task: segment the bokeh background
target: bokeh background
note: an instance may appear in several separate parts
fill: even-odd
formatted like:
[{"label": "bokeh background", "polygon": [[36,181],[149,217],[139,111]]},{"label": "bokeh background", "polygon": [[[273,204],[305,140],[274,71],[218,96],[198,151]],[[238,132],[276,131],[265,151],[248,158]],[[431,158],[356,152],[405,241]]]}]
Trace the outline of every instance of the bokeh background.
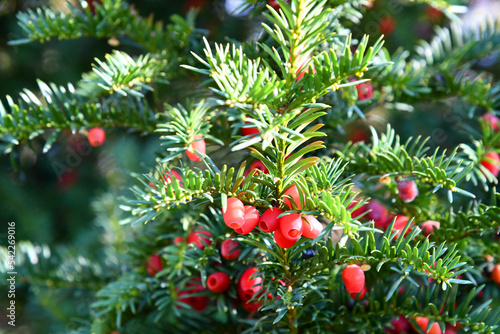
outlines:
[{"label": "bokeh background", "polygon": [[[16,241],[26,240],[37,245],[47,245],[62,252],[81,256],[82,262],[113,254],[117,259],[128,251],[122,242],[135,231],[128,225],[120,225],[119,197],[125,193],[132,180],[130,173],[147,172],[155,159],[154,152],[161,149],[157,136],[143,137],[117,130],[107,132],[107,141],[103,147],[90,148],[84,133],[65,133],[48,153],[42,154],[43,140],[21,145],[12,155],[0,155],[0,245],[6,245],[7,222],[16,221]],[[17,12],[47,6],[65,11],[67,4],[62,0],[0,0],[0,100],[5,104],[7,94],[15,98],[24,89],[37,90],[36,78],[62,85],[78,81],[83,73],[89,71],[95,57],[100,58],[112,50],[113,41],[85,38],[69,41],[54,40],[43,44],[36,43],[11,46],[8,42],[22,37],[15,16]],[[17,327],[13,330],[0,321],[0,332],[25,333],[67,333],[89,317],[89,304],[93,287],[83,285],[79,291],[61,288],[53,291],[18,282],[16,297],[17,313]],[[356,38],[365,33],[375,36],[386,34],[386,47],[392,52],[401,47],[411,51],[417,40],[432,38],[435,25],[448,25],[448,19],[441,13],[426,5],[394,0],[377,0],[366,8],[366,16],[359,22],[353,22],[351,28]],[[224,42],[226,38],[245,39],[258,32],[260,26],[253,21],[249,11],[241,12],[242,1],[230,0],[130,0],[143,17],[154,13],[155,18],[166,21],[173,14],[185,15],[188,9],[197,7],[199,11],[197,26],[207,30],[210,40]],[[386,110],[376,109],[368,115],[368,121],[352,123],[345,135],[351,139],[366,139],[368,123],[384,129],[385,121],[389,121],[404,138],[413,135],[435,136],[434,129],[447,129],[449,135],[435,139],[433,144],[453,148],[463,137],[456,131],[456,139],[450,130],[460,122],[450,117],[448,107],[421,103],[413,113],[391,113]],[[470,3],[470,11],[463,18],[472,24],[480,22],[488,13],[500,13],[499,1],[485,0]],[[492,54],[477,60],[476,67],[495,71],[498,76],[498,54]],[[177,94],[167,97],[169,103],[175,103]],[[458,107],[453,117],[464,117]],[[71,0],[75,8],[82,5],[81,1]],[[127,45],[119,47],[134,53]],[[0,319],[5,318],[1,308]],[[1,292],[2,305],[5,297]]]}]

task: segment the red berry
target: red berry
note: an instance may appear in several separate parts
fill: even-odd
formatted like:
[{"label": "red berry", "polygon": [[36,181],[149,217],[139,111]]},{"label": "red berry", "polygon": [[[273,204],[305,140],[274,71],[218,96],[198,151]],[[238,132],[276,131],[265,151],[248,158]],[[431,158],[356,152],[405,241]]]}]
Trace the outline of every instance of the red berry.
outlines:
[{"label": "red berry", "polygon": [[427,236],[431,233],[434,232],[434,228],[439,229],[440,227],[440,222],[430,220],[423,223],[422,224],[422,229],[425,236]]},{"label": "red berry", "polygon": [[274,231],[274,238],[277,245],[283,248],[289,248],[293,246],[296,242],[298,240],[292,240],[285,238],[283,234],[280,229],[278,229]]},{"label": "red berry", "polygon": [[163,269],[162,261],[160,256],[156,254],[152,254],[154,255],[151,255],[147,262],[147,270],[149,274],[153,276],[155,275]]},{"label": "red berry", "polygon": [[242,300],[242,305],[245,310],[250,313],[257,312],[260,307],[263,304],[256,301],[249,302],[251,301]]},{"label": "red berry", "polygon": [[194,138],[194,142],[190,144],[186,152],[188,158],[193,161],[202,161],[201,157],[196,154],[195,150],[199,151],[202,156],[206,154],[206,145],[202,135],[195,135]]},{"label": "red berry", "polygon": [[[190,297],[189,303],[193,309],[198,311],[202,311],[207,307],[208,303],[208,296],[196,296],[194,297]],[[193,284],[191,285],[195,288],[189,293],[197,293],[202,291],[206,289],[200,284]]]},{"label": "red berry", "polygon": [[98,127],[93,127],[88,133],[88,140],[91,146],[96,147],[100,146],[104,143],[106,136],[105,132],[102,128]]},{"label": "red berry", "polygon": [[280,230],[284,237],[289,240],[294,242],[298,240],[302,234],[304,229],[304,225],[301,216],[297,213],[293,213],[288,215],[287,215],[280,218]]},{"label": "red berry", "polygon": [[500,284],[500,264],[496,264],[491,274],[490,278],[492,281],[497,283]]},{"label": "red berry", "polygon": [[423,330],[425,332],[428,334],[442,334],[442,332],[440,328],[438,323],[436,322],[432,325],[430,330],[428,331],[427,332],[427,327],[429,320],[428,318],[422,317],[415,317],[415,320],[417,323]]},{"label": "red berry", "polygon": [[183,180],[182,176],[176,171],[174,170],[169,171],[166,171],[163,176],[164,184],[172,183],[172,179],[171,175],[172,175],[177,179],[180,184],[182,184]]},{"label": "red berry", "polygon": [[212,235],[210,232],[199,229],[200,230],[193,231],[188,237],[187,242],[191,244],[191,243],[202,250],[205,248],[205,244],[208,246],[210,246],[212,242],[207,238],[201,236],[204,235],[208,237],[212,237]]},{"label": "red berry", "polygon": [[256,209],[255,207],[248,205],[243,208],[245,208],[244,221],[243,225],[239,228],[235,228],[236,233],[245,235],[250,233],[255,227],[257,224],[259,220],[259,213]]},{"label": "red berry", "polygon": [[388,36],[394,31],[396,24],[396,22],[392,16],[387,16],[383,18],[382,18],[379,23],[379,29],[381,33]]},{"label": "red berry", "polygon": [[495,114],[491,113],[487,113],[482,115],[482,119],[490,126],[492,127],[494,131],[498,131],[499,130],[499,126],[500,120]]},{"label": "red berry", "polygon": [[350,293],[350,296],[354,299],[359,296],[359,300],[363,299],[366,294],[367,290],[366,286],[365,285],[360,293]]},{"label": "red berry", "polygon": [[362,100],[366,100],[371,98],[373,95],[373,87],[370,83],[366,82],[356,85],[356,87],[358,94],[358,99],[362,101]]},{"label": "red berry", "polygon": [[[408,222],[409,220],[410,219],[406,216],[402,215],[396,215],[395,217],[395,221],[393,226],[393,230],[397,232],[395,236],[395,237],[399,237],[400,233],[404,228]],[[405,235],[409,233],[410,229],[408,229],[405,234]]]},{"label": "red berry", "polygon": [[279,220],[278,216],[283,212],[282,210],[276,207],[275,207],[268,209],[264,212],[260,218],[259,223],[259,228],[264,232],[273,232],[279,228]]},{"label": "red berry", "polygon": [[265,174],[269,173],[267,168],[261,161],[257,160],[253,162],[248,170],[244,172],[244,176],[246,177],[252,170],[256,170],[256,171],[255,175],[259,175],[262,171]]},{"label": "red berry", "polygon": [[207,286],[209,290],[213,292],[220,293],[225,291],[229,289],[230,285],[230,280],[228,274],[227,274],[223,272],[216,272],[208,276],[207,282]]},{"label": "red berry", "polygon": [[[257,128],[253,127],[242,127],[241,129],[241,133],[245,136],[258,134],[259,132],[259,130]],[[247,122],[245,120],[245,124],[251,124],[253,123]],[[255,136],[251,136],[253,137]]]},{"label": "red berry", "polygon": [[[348,136],[349,141],[354,142],[352,143],[363,142],[365,143],[369,141],[370,137],[370,133],[364,129],[360,128],[354,128],[349,134],[349,138]],[[359,97],[359,92],[358,95]]]},{"label": "red berry", "polygon": [[95,9],[96,11],[94,3],[101,3],[101,1],[99,0],[86,0],[88,7],[93,15],[94,13],[95,15]]},{"label": "red berry", "polygon": [[363,271],[359,265],[349,265],[342,271],[342,278],[348,292],[351,293],[359,293],[363,290],[365,283],[365,275]]},{"label": "red berry", "polygon": [[[296,205],[299,210],[302,209],[298,189],[296,185],[291,185],[284,193],[284,195],[288,195],[291,196]],[[292,205],[290,201],[286,196],[284,199],[285,204],[291,209],[293,209]]]},{"label": "red berry", "polygon": [[481,161],[481,165],[483,166],[489,171],[493,174],[494,177],[497,177],[499,173],[500,160],[500,156],[497,152],[491,151],[486,154],[485,158]]},{"label": "red berry", "polygon": [[457,332],[451,327],[447,327],[444,333],[445,334],[457,334]]},{"label": "red berry", "polygon": [[409,321],[405,318],[401,316],[397,319],[392,319],[391,323],[394,328],[385,328],[385,332],[392,334],[409,333],[411,329],[411,325]]},{"label": "red berry", "polygon": [[441,20],[443,16],[443,12],[429,5],[428,5],[426,9],[426,13],[430,20],[436,22]]},{"label": "red berry", "polygon": [[323,229],[323,225],[312,215],[304,215],[301,217],[307,221],[308,222],[303,222],[303,231],[302,235],[306,237],[311,239],[315,239],[322,231]]},{"label": "red berry", "polygon": [[262,289],[262,284],[263,280],[261,277],[254,275],[259,271],[254,267],[250,267],[244,271],[237,284],[237,290],[239,295],[242,300],[247,301],[253,297],[257,293]]},{"label": "red berry", "polygon": [[365,217],[369,220],[373,220],[375,223],[375,227],[384,229],[387,227],[388,219],[390,218],[387,210],[383,204],[376,200],[370,200],[368,204],[366,206],[366,210],[372,210],[365,215]]},{"label": "red berry", "polygon": [[[363,205],[358,208],[354,210],[351,212],[351,216],[352,218],[356,218],[362,214],[368,211],[367,205]],[[348,210],[354,208],[358,202],[359,201],[354,201],[348,205],[347,208]],[[362,217],[366,217],[366,214],[365,216]]]},{"label": "red berry", "polygon": [[235,198],[228,198],[227,200],[226,209],[223,213],[223,217],[224,221],[228,227],[235,229],[236,228],[240,228],[244,223],[245,208],[243,204],[239,199]]},{"label": "red berry", "polygon": [[399,181],[397,185],[399,196],[405,203],[409,203],[413,201],[418,195],[419,193],[417,185],[415,181],[411,180],[406,180],[402,181]]},{"label": "red berry", "polygon": [[176,245],[177,245],[184,242],[184,238],[182,237],[176,237],[173,239],[173,243]]},{"label": "red berry", "polygon": [[227,260],[233,260],[238,258],[241,252],[241,249],[237,248],[239,247],[239,242],[235,240],[227,239],[222,242],[221,247],[221,256]]}]

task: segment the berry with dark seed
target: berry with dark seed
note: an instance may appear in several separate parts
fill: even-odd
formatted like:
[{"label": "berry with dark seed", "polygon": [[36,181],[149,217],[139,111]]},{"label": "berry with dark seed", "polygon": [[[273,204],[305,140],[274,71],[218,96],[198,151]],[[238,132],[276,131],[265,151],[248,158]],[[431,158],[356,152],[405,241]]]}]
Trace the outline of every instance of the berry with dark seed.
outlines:
[{"label": "berry with dark seed", "polygon": [[313,257],[317,254],[316,253],[314,250],[308,249],[307,250],[306,249],[302,255],[303,260],[304,259],[308,259]]}]

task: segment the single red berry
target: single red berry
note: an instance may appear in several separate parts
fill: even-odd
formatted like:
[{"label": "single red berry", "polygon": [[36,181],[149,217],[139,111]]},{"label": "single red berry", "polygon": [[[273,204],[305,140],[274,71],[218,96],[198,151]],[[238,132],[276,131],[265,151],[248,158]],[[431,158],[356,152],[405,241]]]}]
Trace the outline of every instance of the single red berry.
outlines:
[{"label": "single red berry", "polygon": [[256,170],[255,176],[256,175],[260,175],[261,172],[265,174],[269,173],[267,168],[261,161],[257,160],[253,162],[248,170],[244,172],[244,176],[246,177],[252,170]]},{"label": "single red berry", "polygon": [[[296,185],[292,185],[284,192],[284,196],[285,195],[291,196],[296,205],[299,210],[302,209],[298,189]],[[291,209],[293,209],[292,205],[289,199],[290,198],[285,197],[284,200],[285,204]]]},{"label": "single red berry", "polygon": [[170,172],[168,171],[165,172],[163,176],[164,184],[172,183],[173,181],[171,176],[173,175],[178,181],[181,185],[183,181],[183,180],[182,176],[175,170],[171,170]]},{"label": "single red berry", "polygon": [[494,131],[498,131],[499,129],[500,120],[495,114],[491,113],[486,113],[482,115],[482,119],[490,126],[492,127]]},{"label": "single red berry", "polygon": [[[367,205],[363,205],[358,208],[354,210],[351,212],[351,216],[352,218],[356,218],[364,213],[368,211]],[[347,207],[348,211],[349,210],[355,207],[358,202],[359,201],[352,201]],[[365,218],[366,216],[366,215],[362,217]]]},{"label": "single red berry", "polygon": [[285,237],[281,231],[282,230],[278,229],[274,231],[274,238],[277,245],[283,248],[289,248],[293,246],[296,242],[298,240],[291,240]]},{"label": "single red berry", "polygon": [[193,161],[202,161],[201,157],[196,154],[195,150],[197,150],[201,155],[202,156],[206,154],[206,145],[205,140],[204,140],[202,135],[195,135],[194,138],[195,141],[190,144],[186,152],[188,158]]},{"label": "single red berry", "polygon": [[257,224],[259,220],[259,213],[256,209],[255,207],[248,205],[243,208],[245,208],[244,221],[243,225],[239,228],[235,228],[235,232],[239,234],[247,235],[248,234],[254,229]]},{"label": "single red berry", "polygon": [[[259,130],[257,128],[253,127],[242,127],[241,130],[242,135],[245,136],[259,134]],[[245,121],[245,124],[249,124],[248,125],[252,124],[252,123]],[[254,137],[253,135],[252,137]]]},{"label": "single red berry", "polygon": [[422,328],[422,330],[428,334],[442,334],[442,332],[440,328],[438,323],[436,322],[432,325],[429,331],[427,331],[427,327],[429,322],[429,319],[424,317],[415,317],[415,320],[420,327]]},{"label": "single red berry", "polygon": [[[366,130],[362,128],[356,128],[350,131],[348,138],[349,140],[350,141],[354,143],[360,142],[364,142],[365,143],[369,141],[370,137],[370,133]],[[358,95],[359,97],[359,92]]]},{"label": "single red berry", "polygon": [[306,237],[311,239],[315,239],[322,231],[323,229],[323,225],[312,215],[304,215],[303,214],[302,219],[307,221],[305,223],[303,220],[303,230],[302,235]]},{"label": "single red berry", "polygon": [[259,223],[259,228],[264,232],[273,232],[279,228],[279,220],[278,216],[283,212],[282,210],[276,207],[272,207],[274,208],[267,209],[261,216],[258,225]]},{"label": "single red berry", "polygon": [[96,147],[100,146],[104,143],[106,136],[105,132],[102,128],[98,127],[95,127],[88,131],[88,140],[91,146]]},{"label": "single red berry", "polygon": [[244,271],[239,280],[237,284],[237,291],[239,295],[242,300],[247,301],[254,297],[254,295],[258,293],[262,288],[263,278],[255,275],[259,271],[254,267],[250,267]]},{"label": "single red berry", "polygon": [[208,276],[207,282],[207,286],[210,291],[218,293],[221,293],[229,289],[230,285],[230,280],[229,275],[223,272],[216,272]]},{"label": "single red berry", "polygon": [[356,85],[356,87],[358,94],[358,99],[362,101],[362,100],[366,100],[371,98],[373,95],[373,87],[370,83],[366,82]]},{"label": "single red berry", "polygon": [[280,230],[285,238],[291,241],[297,241],[303,233],[304,227],[301,216],[297,213],[293,213],[288,215],[287,215],[280,218]]},{"label": "single red berry", "polygon": [[245,208],[242,202],[237,198],[227,198],[226,210],[222,212],[224,221],[228,227],[235,229],[236,228],[240,228],[244,223]]},{"label": "single red berry", "polygon": [[483,160],[481,160],[481,165],[485,167],[494,177],[497,177],[499,173],[500,167],[500,157],[498,153],[493,151],[489,152],[488,152]]},{"label": "single red berry", "polygon": [[427,15],[431,21],[436,22],[441,20],[443,16],[443,12],[442,11],[438,9],[433,7],[434,6],[427,5],[426,12]]},{"label": "single red berry", "polygon": [[238,258],[241,252],[241,249],[237,247],[239,247],[239,242],[235,240],[227,239],[222,242],[221,247],[221,256],[227,260],[233,260]]},{"label": "single red berry", "polygon": [[275,9],[278,10],[280,7],[277,1],[275,0],[269,0],[269,5]]},{"label": "single red berry", "polygon": [[385,332],[387,333],[394,334],[406,333],[410,333],[411,329],[411,323],[405,318],[401,316],[400,317],[391,321],[393,328],[385,328]]},{"label": "single red berry", "polygon": [[177,245],[184,242],[184,238],[179,236],[177,238],[176,236],[173,240],[173,242],[176,246]]},{"label": "single red berry", "polygon": [[[400,233],[404,228],[408,222],[409,220],[410,219],[406,216],[402,215],[396,215],[395,217],[395,221],[393,226],[393,230],[397,232],[395,236],[395,238],[399,237]],[[405,234],[405,237],[410,231],[410,229],[408,229]]]},{"label": "single red berry", "polygon": [[379,21],[379,27],[380,33],[385,35],[388,36],[393,32],[396,26],[396,22],[394,18],[391,16],[386,16]]},{"label": "single red berry", "polygon": [[363,271],[359,265],[353,265],[349,265],[343,270],[342,274],[342,278],[348,292],[351,293],[359,293],[362,291],[365,284],[365,275]]},{"label": "single red berry", "polygon": [[418,195],[419,193],[417,185],[415,181],[411,180],[404,180],[398,182],[397,186],[399,194],[399,196],[405,203],[409,203],[413,201]]},{"label": "single red berry", "polygon": [[[208,296],[196,296],[194,297],[190,297],[189,304],[193,309],[198,311],[202,311],[207,307],[208,303]],[[193,288],[190,292],[191,293],[197,293],[205,290],[205,288],[200,284],[192,284]]]},{"label": "single red berry", "polygon": [[491,274],[490,278],[492,281],[497,283],[500,284],[500,264],[496,264]]},{"label": "single red berry", "polygon": [[422,229],[425,236],[427,236],[432,233],[433,233],[435,228],[438,229],[440,228],[440,222],[430,220],[423,223],[422,224]]},{"label": "single red berry", "polygon": [[366,206],[366,210],[372,210],[366,214],[365,217],[369,220],[373,220],[375,223],[375,227],[384,229],[386,228],[388,224],[388,220],[390,217],[387,210],[383,204],[376,200],[370,200]]},{"label": "single red berry", "polygon": [[154,254],[150,256],[147,262],[147,270],[150,275],[154,276],[163,269],[162,261],[160,256],[156,254]]},{"label": "single red berry", "polygon": [[99,3],[100,5],[101,1],[99,0],[86,0],[88,7],[92,14],[95,14],[96,8],[95,9],[95,4],[93,3]]},{"label": "single red berry", "polygon": [[199,230],[194,231],[188,236],[187,241],[190,244],[194,244],[194,245],[202,250],[205,248],[205,243],[208,247],[212,244],[211,240],[202,236],[212,237],[212,235],[210,232],[199,229]]},{"label": "single red berry", "polygon": [[367,290],[366,286],[365,285],[360,293],[350,293],[350,296],[354,299],[359,296],[359,300],[363,299],[366,294]]}]

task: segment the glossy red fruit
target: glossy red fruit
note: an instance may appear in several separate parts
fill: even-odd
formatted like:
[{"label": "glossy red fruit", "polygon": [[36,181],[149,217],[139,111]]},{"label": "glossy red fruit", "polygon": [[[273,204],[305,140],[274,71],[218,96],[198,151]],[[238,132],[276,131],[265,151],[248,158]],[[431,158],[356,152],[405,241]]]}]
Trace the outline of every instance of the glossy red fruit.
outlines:
[{"label": "glossy red fruit", "polygon": [[194,138],[194,142],[190,144],[186,152],[188,158],[193,161],[202,161],[201,157],[196,154],[195,150],[199,151],[202,156],[206,154],[206,145],[205,140],[204,140],[202,135],[195,135]]},{"label": "glossy red fruit", "polygon": [[280,218],[280,230],[284,237],[289,240],[294,242],[298,240],[302,234],[304,229],[304,225],[301,216],[297,213],[293,213],[288,215],[287,215]]},{"label": "glossy red fruit", "polygon": [[489,171],[492,173],[494,177],[497,177],[499,173],[500,167],[500,157],[498,153],[493,151],[491,151],[486,154],[485,158],[481,161],[481,165],[482,165]]},{"label": "glossy red fruit", "polygon": [[221,247],[221,256],[227,260],[233,260],[238,258],[241,252],[241,249],[237,247],[239,247],[239,242],[235,240],[227,239],[222,242]]},{"label": "glossy red fruit", "polygon": [[356,299],[359,295],[359,300],[363,299],[366,294],[367,290],[366,286],[365,285],[360,293],[350,293],[351,298]]},{"label": "glossy red fruit", "polygon": [[356,85],[356,87],[358,94],[358,99],[362,101],[362,100],[366,100],[371,98],[373,95],[373,87],[370,83],[366,82]]},{"label": "glossy red fruit", "polygon": [[440,222],[430,220],[423,223],[422,224],[423,235],[427,236],[432,233],[433,233],[435,229],[439,229],[440,227]]},{"label": "glossy red fruit", "polygon": [[492,281],[497,283],[500,284],[500,264],[496,264],[491,274],[490,278]]},{"label": "glossy red fruit", "polygon": [[[195,310],[200,311],[202,311],[207,307],[208,303],[208,296],[197,296],[193,297],[190,297],[189,303],[191,307]],[[193,288],[190,292],[191,293],[197,293],[205,290],[205,288],[200,284],[192,284]]]},{"label": "glossy red fruit", "polygon": [[245,208],[242,202],[238,199],[233,197],[234,198],[228,198],[227,201],[226,209],[223,213],[223,217],[224,221],[228,227],[235,229],[241,227],[244,223]]},{"label": "glossy red fruit", "polygon": [[207,286],[210,291],[218,293],[221,293],[229,289],[230,285],[230,280],[229,275],[223,272],[216,272],[208,276],[207,281]]},{"label": "glossy red fruit", "polygon": [[[288,195],[291,196],[296,205],[299,210],[302,209],[298,189],[296,185],[292,185],[285,191],[284,195]],[[284,199],[285,204],[291,209],[293,209],[292,205],[290,201],[286,196]]]},{"label": "glossy red fruit", "polygon": [[385,35],[388,36],[393,32],[396,26],[396,22],[394,18],[391,16],[386,16],[379,21],[379,27],[380,33]]},{"label": "glossy red fruit", "polygon": [[[243,136],[259,134],[259,130],[257,128],[253,127],[242,127],[241,130],[241,132]],[[245,124],[249,125],[253,123],[247,122],[245,120]],[[252,137],[254,137],[253,135]]]},{"label": "glossy red fruit", "polygon": [[419,194],[418,187],[415,181],[413,180],[404,180],[398,182],[397,186],[399,194],[399,196],[405,203],[409,203],[413,201],[418,195]]},{"label": "glossy red fruit", "polygon": [[147,262],[147,270],[149,274],[153,276],[155,275],[163,269],[162,261],[160,256],[156,254],[154,254],[150,256]]},{"label": "glossy red fruit", "polygon": [[105,132],[102,128],[98,127],[95,127],[88,131],[88,140],[91,146],[96,147],[100,146],[104,143],[106,136]]},{"label": "glossy red fruit", "polygon": [[293,246],[296,242],[298,240],[292,240],[285,238],[283,234],[280,229],[278,229],[274,231],[274,238],[277,245],[283,248],[289,248]]},{"label": "glossy red fruit", "polygon": [[261,216],[258,225],[259,223],[259,228],[264,232],[273,232],[279,228],[279,220],[278,216],[283,212],[282,210],[276,207],[272,207],[274,208],[267,209]]},{"label": "glossy red fruit", "polygon": [[266,174],[268,173],[268,169],[267,168],[261,161],[257,160],[253,162],[252,163],[247,171],[244,172],[244,176],[246,177],[252,170],[256,170],[256,173],[253,175],[259,175],[262,173]]},{"label": "glossy red fruit", "polygon": [[212,242],[208,238],[213,236],[210,232],[199,229],[200,230],[193,231],[188,237],[187,242],[191,244],[196,244],[194,245],[202,250],[205,248],[205,244],[208,246],[210,246]]},{"label": "glossy red fruit", "polygon": [[255,274],[259,271],[254,267],[250,267],[244,271],[239,280],[237,284],[237,291],[239,295],[242,300],[247,301],[254,297],[254,295],[261,291],[263,279]]},{"label": "glossy red fruit", "polygon": [[429,319],[424,317],[415,317],[415,320],[417,323],[423,330],[425,332],[428,334],[442,334],[442,332],[440,328],[438,323],[436,322],[432,325],[429,331],[427,331],[427,326],[429,322]]},{"label": "glossy red fruit", "polygon": [[391,321],[393,328],[385,328],[384,332],[388,333],[393,334],[407,333],[410,333],[411,329],[411,323],[405,318],[401,316],[400,317]]},{"label": "glossy red fruit", "polygon": [[369,220],[373,220],[375,223],[375,227],[385,229],[389,222],[390,217],[387,210],[383,204],[376,200],[370,200],[366,206],[366,210],[372,210],[364,216]]},{"label": "glossy red fruit", "polygon": [[[323,229],[323,225],[312,215],[303,215],[302,217],[303,221],[303,230],[302,235],[306,237],[311,239],[315,239],[322,231]],[[305,218],[306,222],[304,222]]]},{"label": "glossy red fruit", "polygon": [[[393,230],[397,232],[395,238],[399,237],[400,234],[406,225],[408,223],[409,219],[407,216],[401,215],[396,215],[395,217],[395,221],[393,226]],[[405,236],[410,232],[410,228],[406,231]]]},{"label": "glossy red fruit", "polygon": [[244,205],[245,211],[244,218],[244,222],[242,226],[239,228],[235,228],[235,232],[239,234],[247,235],[248,234],[255,228],[259,220],[259,213],[256,209],[255,207],[249,205],[245,206]]},{"label": "glossy red fruit", "polygon": [[499,129],[500,120],[497,116],[492,113],[487,113],[482,115],[482,119],[493,128],[494,131],[498,131]]},{"label": "glossy red fruit", "polygon": [[351,293],[359,293],[363,290],[365,283],[365,275],[363,271],[359,265],[353,265],[349,265],[343,270],[342,274],[342,278],[348,292]]},{"label": "glossy red fruit", "polygon": [[173,239],[173,243],[176,245],[177,245],[184,242],[184,238],[182,237],[176,237]]}]

